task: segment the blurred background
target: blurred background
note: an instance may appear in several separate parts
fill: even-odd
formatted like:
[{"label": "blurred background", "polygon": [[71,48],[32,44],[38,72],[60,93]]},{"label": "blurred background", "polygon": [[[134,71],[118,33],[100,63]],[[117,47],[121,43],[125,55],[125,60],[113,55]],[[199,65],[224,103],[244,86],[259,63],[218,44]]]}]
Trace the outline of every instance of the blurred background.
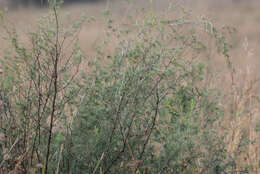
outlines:
[{"label": "blurred background", "polygon": [[[234,46],[236,47],[231,53],[233,59],[237,59],[233,62],[242,68],[241,70],[245,69],[249,67],[253,71],[255,75],[258,75],[257,71],[260,64],[260,51],[259,47],[260,43],[260,0],[179,0],[153,0],[153,10],[159,13],[168,8],[169,2],[173,2],[173,4],[179,5],[190,11],[193,15],[198,17],[203,16],[207,16],[214,23],[218,26],[222,26],[227,25],[236,29],[238,34],[237,34]],[[104,10],[110,10],[114,17],[119,20],[130,14],[135,16],[135,9],[149,8],[150,0],[64,0],[62,11],[70,14],[73,16],[79,16],[82,12],[86,12],[88,16],[92,16],[96,18],[101,17]],[[22,33],[26,33],[26,31],[30,29],[38,18],[46,13],[48,9],[46,4],[47,0],[0,0],[0,9],[4,10],[8,9],[8,19],[14,22],[17,29]],[[87,25],[82,29],[81,34],[80,41],[84,50],[90,54],[95,51],[92,49],[99,39],[104,28],[101,23],[96,22],[90,25]],[[5,47],[5,43],[1,42],[0,43],[1,48]],[[248,45],[245,51],[245,41]]]}]

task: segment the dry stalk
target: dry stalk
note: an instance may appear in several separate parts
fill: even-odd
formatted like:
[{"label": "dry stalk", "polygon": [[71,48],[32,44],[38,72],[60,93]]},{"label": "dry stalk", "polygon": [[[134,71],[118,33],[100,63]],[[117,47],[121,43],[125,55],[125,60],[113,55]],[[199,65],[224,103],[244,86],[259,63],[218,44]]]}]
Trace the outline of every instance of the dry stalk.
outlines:
[{"label": "dry stalk", "polygon": [[[230,117],[229,124],[228,126],[230,127],[228,134],[227,139],[228,144],[227,149],[228,152],[236,162],[236,166],[235,173],[239,174],[242,168],[249,167],[249,173],[258,174],[259,170],[259,142],[255,128],[256,124],[260,121],[256,119],[259,115],[259,103],[255,99],[254,90],[256,85],[259,80],[252,78],[252,75],[249,66],[243,76],[242,72],[236,74],[232,71],[230,76],[239,78],[240,80],[232,82],[231,95],[231,100],[230,107],[228,113]],[[248,137],[249,141],[248,145],[245,148],[241,149],[241,144],[244,138],[244,137]],[[246,42],[244,46],[247,53],[247,57],[251,55],[251,51],[248,51],[248,43]],[[241,87],[238,82],[242,81]]]}]

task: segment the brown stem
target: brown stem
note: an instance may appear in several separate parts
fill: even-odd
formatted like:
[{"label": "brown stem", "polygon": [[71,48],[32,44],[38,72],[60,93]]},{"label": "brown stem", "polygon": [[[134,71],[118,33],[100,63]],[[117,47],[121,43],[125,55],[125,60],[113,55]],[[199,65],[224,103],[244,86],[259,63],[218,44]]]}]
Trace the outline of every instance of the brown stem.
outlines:
[{"label": "brown stem", "polygon": [[51,120],[50,123],[49,134],[47,148],[46,160],[45,167],[45,172],[43,173],[47,174],[48,172],[48,163],[50,151],[51,142],[52,134],[53,125],[55,112],[56,102],[56,100],[58,92],[58,84],[57,86],[58,80],[58,71],[59,53],[58,47],[59,39],[59,34],[58,36],[59,31],[59,27],[58,18],[57,14],[56,7],[53,7],[54,15],[55,15],[56,27],[56,39],[54,61],[54,70],[53,75],[54,81],[53,86],[54,84],[54,94],[52,104]]},{"label": "brown stem", "polygon": [[[143,146],[142,150],[140,154],[139,159],[140,161],[143,157],[143,155],[145,151],[147,145],[150,139],[152,132],[153,131],[156,124],[156,120],[158,115],[160,100],[158,89],[158,85],[157,87],[156,92],[156,106],[154,115],[151,127],[150,126],[150,130],[144,143]],[[140,164],[138,164],[137,168],[136,166],[136,172],[138,169]]]}]

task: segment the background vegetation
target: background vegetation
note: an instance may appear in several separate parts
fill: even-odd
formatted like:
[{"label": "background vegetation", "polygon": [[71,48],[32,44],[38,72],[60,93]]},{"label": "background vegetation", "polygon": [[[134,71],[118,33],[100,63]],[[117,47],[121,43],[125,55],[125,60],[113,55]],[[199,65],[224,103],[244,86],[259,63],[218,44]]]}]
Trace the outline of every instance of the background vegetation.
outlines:
[{"label": "background vegetation", "polygon": [[[106,28],[102,39],[95,48],[95,54],[89,56],[85,54],[79,43],[79,33],[85,23],[90,25],[95,22],[95,18],[82,16],[72,22],[64,21],[71,18],[60,13],[60,4],[50,4],[50,13],[40,18],[32,31],[28,32],[26,41],[20,37],[9,20],[2,16],[1,23],[4,38],[9,44],[1,61],[2,68],[0,98],[0,120],[1,158],[0,169],[1,173],[143,173],[237,173],[259,173],[259,122],[258,97],[254,90],[259,79],[251,79],[249,69],[243,77],[243,83],[238,79],[242,76],[233,63],[229,53],[235,43],[234,35],[235,29],[228,27],[218,27],[205,17],[197,18],[184,9],[170,3],[166,11],[160,14],[154,12],[152,0],[148,8],[137,12],[137,16],[130,16],[121,21],[114,20],[113,16],[107,8],[103,14],[103,22]],[[223,61],[225,76],[216,70],[214,58],[217,54]],[[245,53],[250,54],[248,42],[244,42]],[[227,88],[223,89],[223,78],[228,79]]]}]

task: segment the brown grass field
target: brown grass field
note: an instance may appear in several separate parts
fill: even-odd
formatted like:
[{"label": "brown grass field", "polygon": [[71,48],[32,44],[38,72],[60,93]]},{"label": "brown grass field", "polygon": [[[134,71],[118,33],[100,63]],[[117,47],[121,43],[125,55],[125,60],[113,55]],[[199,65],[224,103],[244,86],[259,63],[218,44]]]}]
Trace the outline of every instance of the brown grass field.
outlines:
[{"label": "brown grass field", "polygon": [[[225,1],[207,0],[199,0],[195,1],[185,0],[184,1],[178,0],[174,4],[186,7],[195,17],[206,16],[216,24],[216,25],[221,26],[227,25],[236,28],[238,32],[236,37],[235,48],[231,54],[234,60],[235,59],[234,63],[238,65],[240,69],[244,69],[248,67],[257,75],[258,73],[254,71],[257,70],[260,64],[259,57],[260,53],[260,49],[258,49],[260,41],[260,13],[259,9],[260,5],[259,1],[252,0],[232,2],[229,0]],[[149,2],[144,0],[138,1],[136,0],[129,4],[124,1],[116,0],[108,1],[102,3],[98,3],[74,4],[63,7],[62,11],[66,14],[68,13],[72,17],[67,21],[73,21],[73,17],[77,16],[84,12],[89,16],[95,17],[98,21],[102,20],[102,12],[106,9],[111,10],[114,18],[120,20],[124,19],[129,15],[134,15],[137,8],[149,8]],[[13,23],[15,23],[15,27],[19,33],[24,34],[30,29],[39,17],[48,12],[48,10],[31,7],[23,7],[21,6],[14,9],[10,9],[8,13],[8,19]],[[94,45],[100,39],[102,39],[102,35],[104,28],[100,22],[95,22],[90,25],[86,24],[81,31],[80,38],[81,45],[87,53],[92,53]],[[166,9],[167,9],[168,0],[163,0],[161,1],[157,0],[153,2],[154,10],[159,13]],[[248,42],[248,49],[246,52],[242,44],[246,41]],[[6,44],[2,40],[0,43],[1,48],[4,48]],[[1,9],[6,8],[2,4]],[[248,58],[248,51],[250,52]]]}]

